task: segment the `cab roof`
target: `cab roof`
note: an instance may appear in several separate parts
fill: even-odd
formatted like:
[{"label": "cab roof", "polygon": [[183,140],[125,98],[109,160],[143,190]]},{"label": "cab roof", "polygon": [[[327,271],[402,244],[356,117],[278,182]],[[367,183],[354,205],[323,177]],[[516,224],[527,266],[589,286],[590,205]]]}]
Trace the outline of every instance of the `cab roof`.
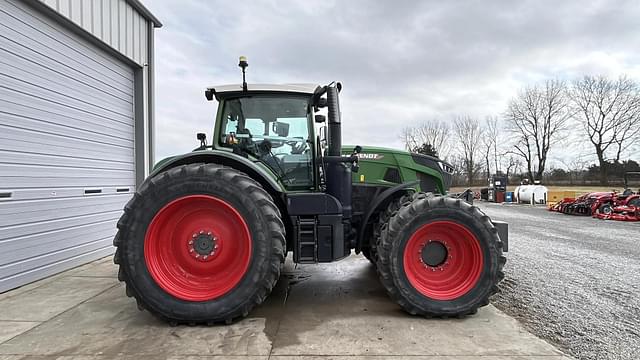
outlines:
[{"label": "cab roof", "polygon": [[[312,95],[319,85],[315,84],[247,84],[247,93],[262,93],[269,92],[292,93]],[[241,95],[243,91],[241,84],[234,84],[230,85],[221,85],[209,87],[205,90],[205,95],[208,100],[213,100],[215,95],[216,100],[231,95]]]}]

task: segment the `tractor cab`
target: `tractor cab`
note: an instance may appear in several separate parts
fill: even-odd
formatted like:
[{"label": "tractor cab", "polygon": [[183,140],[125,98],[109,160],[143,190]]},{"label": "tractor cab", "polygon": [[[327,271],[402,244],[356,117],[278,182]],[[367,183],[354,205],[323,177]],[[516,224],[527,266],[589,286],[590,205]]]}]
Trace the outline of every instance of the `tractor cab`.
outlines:
[{"label": "tractor cab", "polygon": [[225,85],[212,87],[207,89],[219,102],[218,110],[211,147],[218,150],[229,151],[257,162],[268,169],[279,182],[288,190],[306,190],[315,189],[317,173],[314,169],[314,159],[318,156],[313,121],[313,106],[310,102],[314,91],[320,86],[314,85],[248,85],[245,92],[240,86]]},{"label": "tractor cab", "polygon": [[[351,186],[352,172],[357,170],[359,146],[355,147],[351,155],[342,156],[338,94],[342,85],[335,82],[325,86],[306,84],[277,85],[265,84],[222,85],[207,88],[205,95],[208,100],[217,100],[219,104],[211,144],[207,145],[206,136],[199,134],[201,145],[197,150],[212,150],[230,153],[244,158],[263,168],[266,174],[281,186],[283,201],[286,205],[287,223],[295,234],[292,238],[293,255],[296,262],[309,263],[334,261],[348,255],[356,238],[356,232],[353,228],[351,207],[352,197]],[[324,133],[327,138],[320,140],[313,125],[327,123]],[[327,109],[328,119],[319,113],[323,107]],[[322,151],[321,140],[327,142],[326,152]]]}]

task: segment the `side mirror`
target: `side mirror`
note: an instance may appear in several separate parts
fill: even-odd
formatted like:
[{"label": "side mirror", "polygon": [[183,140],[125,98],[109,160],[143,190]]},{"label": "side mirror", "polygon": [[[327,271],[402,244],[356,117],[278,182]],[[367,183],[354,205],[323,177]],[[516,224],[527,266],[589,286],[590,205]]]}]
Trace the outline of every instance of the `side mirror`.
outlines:
[{"label": "side mirror", "polygon": [[358,154],[362,152],[362,147],[359,145],[355,146],[355,147],[353,151],[354,154]]},{"label": "side mirror", "polygon": [[287,137],[289,133],[289,124],[275,121],[273,125],[273,130],[278,136],[283,137]]},{"label": "side mirror", "polygon": [[204,133],[197,133],[197,140],[201,141],[200,142],[201,147],[205,147],[207,145],[206,138],[206,134]]},{"label": "side mirror", "polygon": [[315,123],[322,123],[326,122],[326,117],[325,115],[317,114],[314,119],[315,119]]}]

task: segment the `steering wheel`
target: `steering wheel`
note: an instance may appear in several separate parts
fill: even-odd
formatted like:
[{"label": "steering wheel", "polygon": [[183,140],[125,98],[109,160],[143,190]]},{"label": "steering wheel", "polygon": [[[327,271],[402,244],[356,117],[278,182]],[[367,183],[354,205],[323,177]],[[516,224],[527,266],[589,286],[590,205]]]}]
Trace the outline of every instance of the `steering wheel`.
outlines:
[{"label": "steering wheel", "polygon": [[284,140],[280,140],[270,139],[271,143],[273,148],[278,148],[284,145],[285,145],[286,141]]},{"label": "steering wheel", "polygon": [[301,154],[306,150],[308,146],[306,141],[304,139],[300,138],[300,140],[291,140],[284,142],[291,147],[291,153],[294,154]]}]

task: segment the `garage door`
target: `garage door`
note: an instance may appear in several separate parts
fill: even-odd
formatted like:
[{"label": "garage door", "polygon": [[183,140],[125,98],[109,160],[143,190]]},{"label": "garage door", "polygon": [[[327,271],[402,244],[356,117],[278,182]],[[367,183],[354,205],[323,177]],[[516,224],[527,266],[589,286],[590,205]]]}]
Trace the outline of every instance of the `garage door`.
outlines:
[{"label": "garage door", "polygon": [[46,16],[29,8],[19,1],[0,0],[0,292],[112,253],[112,241],[121,210],[135,189],[134,156],[134,139],[133,70]]}]

